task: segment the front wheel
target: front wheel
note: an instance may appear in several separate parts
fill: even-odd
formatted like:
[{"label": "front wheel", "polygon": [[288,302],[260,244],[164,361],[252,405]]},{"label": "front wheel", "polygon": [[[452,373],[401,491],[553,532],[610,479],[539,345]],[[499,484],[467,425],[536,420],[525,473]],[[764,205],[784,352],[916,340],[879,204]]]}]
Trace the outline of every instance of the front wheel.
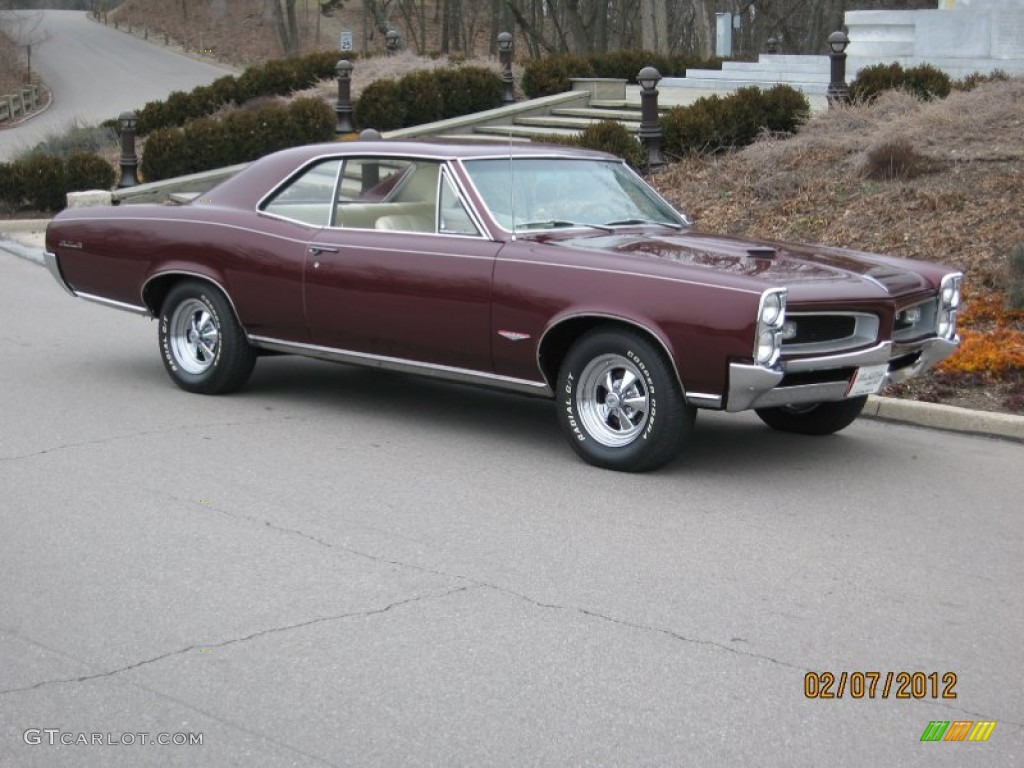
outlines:
[{"label": "front wheel", "polygon": [[578,455],[590,464],[614,470],[640,472],[662,467],[677,455],[693,430],[695,409],[685,404],[679,383],[661,351],[639,334],[630,331],[604,328],[588,332],[572,347],[562,364],[557,383],[557,396],[559,419],[565,435]]},{"label": "front wheel", "polygon": [[172,380],[185,391],[204,394],[221,394],[236,390],[246,382],[254,367],[256,356],[235,316],[229,303],[220,291],[209,284],[196,281],[187,281],[178,284],[171,289],[163,303],[160,314],[159,343],[164,365]]},{"label": "front wheel", "polygon": [[765,424],[777,430],[808,435],[826,435],[835,433],[847,427],[859,416],[867,401],[867,395],[841,401],[811,404],[802,406],[790,406],[756,409],[757,414]]}]

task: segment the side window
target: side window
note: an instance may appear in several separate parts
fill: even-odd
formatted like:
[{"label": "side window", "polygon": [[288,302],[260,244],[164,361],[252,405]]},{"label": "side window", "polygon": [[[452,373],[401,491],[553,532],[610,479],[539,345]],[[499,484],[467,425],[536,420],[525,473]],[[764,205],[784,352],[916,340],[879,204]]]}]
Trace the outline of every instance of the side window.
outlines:
[{"label": "side window", "polygon": [[402,232],[435,233],[437,228],[439,162],[388,157],[360,157],[347,160],[342,171],[335,208],[334,226],[344,228],[386,230]]},{"label": "side window", "polygon": [[358,202],[365,203],[385,202],[394,196],[401,188],[414,169],[414,164],[406,160],[387,158],[352,158],[346,162],[339,189],[337,202],[341,205]]},{"label": "side window", "polygon": [[283,187],[261,207],[263,211],[317,227],[329,226],[333,207],[334,191],[342,162],[339,158],[319,163],[303,171]]},{"label": "side window", "polygon": [[452,185],[447,173],[442,173],[440,205],[439,232],[443,234],[453,234],[479,236],[479,232],[463,202]]}]

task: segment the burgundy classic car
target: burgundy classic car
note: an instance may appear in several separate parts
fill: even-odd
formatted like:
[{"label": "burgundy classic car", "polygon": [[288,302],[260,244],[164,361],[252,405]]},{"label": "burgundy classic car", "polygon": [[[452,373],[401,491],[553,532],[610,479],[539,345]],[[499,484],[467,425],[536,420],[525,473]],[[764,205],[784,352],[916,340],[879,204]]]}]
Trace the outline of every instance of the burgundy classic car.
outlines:
[{"label": "burgundy classic car", "polygon": [[47,263],[54,277],[73,295],[158,319],[160,356],[172,380],[188,392],[227,393],[245,384],[260,353],[286,353],[441,377],[552,398],[568,441],[583,459],[598,466],[635,471],[657,468],[675,457],[692,431],[696,409],[753,410],[772,428],[808,434],[829,434],[849,425],[880,386],[916,375],[955,350],[961,274],[938,265],[832,248],[749,241],[700,233],[619,159],[600,153],[534,145],[362,142],[305,146],[269,155],[189,204],[66,210],[47,230]]}]

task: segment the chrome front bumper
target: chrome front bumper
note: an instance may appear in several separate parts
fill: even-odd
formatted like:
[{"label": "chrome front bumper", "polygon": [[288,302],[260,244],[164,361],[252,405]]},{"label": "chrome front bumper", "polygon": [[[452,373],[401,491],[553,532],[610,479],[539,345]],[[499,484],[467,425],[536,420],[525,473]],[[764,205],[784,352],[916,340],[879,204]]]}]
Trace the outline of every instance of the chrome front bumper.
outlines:
[{"label": "chrome front bumper", "polygon": [[780,386],[788,374],[810,373],[888,364],[898,361],[904,363],[895,368],[890,367],[883,386],[904,381],[919,374],[956,351],[960,343],[959,336],[951,340],[935,338],[908,344],[886,341],[868,349],[842,354],[782,361],[773,368],[741,363],[730,363],[726,410],[732,412],[758,408],[844,400],[850,384],[849,378],[827,382]]}]

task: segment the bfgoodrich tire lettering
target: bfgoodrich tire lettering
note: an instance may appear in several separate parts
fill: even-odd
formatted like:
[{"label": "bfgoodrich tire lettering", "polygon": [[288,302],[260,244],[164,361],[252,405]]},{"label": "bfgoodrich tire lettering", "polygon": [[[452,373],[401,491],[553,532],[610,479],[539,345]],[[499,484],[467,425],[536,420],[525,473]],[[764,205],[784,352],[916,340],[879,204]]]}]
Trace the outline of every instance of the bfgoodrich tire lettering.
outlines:
[{"label": "bfgoodrich tire lettering", "polygon": [[858,417],[867,401],[866,395],[836,402],[819,403],[805,406],[794,406],[756,409],[757,414],[765,424],[777,430],[808,435],[828,435],[839,431],[847,427]]},{"label": "bfgoodrich tire lettering", "polygon": [[638,472],[658,468],[677,456],[693,429],[695,410],[686,404],[674,373],[661,351],[643,335],[629,330],[605,327],[593,330],[580,338],[570,350],[561,366],[556,391],[560,423],[571,446],[588,463],[609,469]]},{"label": "bfgoodrich tire lettering", "polygon": [[165,367],[172,380],[181,388],[194,393],[219,394],[234,391],[244,384],[252,372],[256,357],[228,302],[220,291],[209,284],[197,281],[187,281],[176,284],[168,294],[161,308],[159,328],[159,346]]}]

